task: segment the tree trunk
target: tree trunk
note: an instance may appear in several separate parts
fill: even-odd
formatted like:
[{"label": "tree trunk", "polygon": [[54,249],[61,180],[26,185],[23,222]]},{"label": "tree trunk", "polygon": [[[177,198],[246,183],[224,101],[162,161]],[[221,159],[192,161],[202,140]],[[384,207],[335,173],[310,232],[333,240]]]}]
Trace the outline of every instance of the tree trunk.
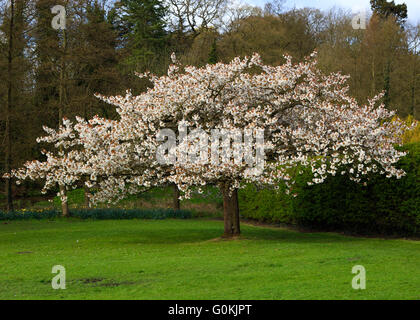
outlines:
[{"label": "tree trunk", "polygon": [[84,187],[84,204],[85,208],[89,208],[90,206],[89,191],[87,187]]},{"label": "tree trunk", "polygon": [[372,58],[371,68],[372,84],[372,93],[371,91],[372,96],[375,95],[376,89],[376,85],[375,80],[376,82],[375,75],[375,57]]},{"label": "tree trunk", "polygon": [[239,215],[238,196],[237,189],[230,192],[229,189],[229,184],[222,184],[221,189],[223,196],[224,220],[224,231],[223,238],[231,238],[235,236],[240,236],[240,222]]},{"label": "tree trunk", "polygon": [[414,49],[413,60],[413,74],[412,78],[411,97],[411,114],[415,120],[416,115],[415,115],[416,95],[416,90],[415,92],[416,86],[417,66],[417,41]]},{"label": "tree trunk", "polygon": [[180,202],[179,198],[180,196],[180,192],[177,185],[175,184],[172,185],[173,189],[173,209],[176,210],[180,210]]},{"label": "tree trunk", "polygon": [[[65,58],[67,45],[66,32],[67,31],[63,30],[63,52],[61,58],[60,78],[59,81],[59,113],[59,125],[60,127],[63,123],[64,111],[64,102],[63,97],[65,89]],[[62,208],[62,216],[64,217],[68,217],[69,213],[68,202],[63,202],[62,200],[61,204]],[[62,195],[66,195],[66,192],[65,187],[60,185],[60,192]],[[62,147],[59,151],[63,151]]]},{"label": "tree trunk", "polygon": [[385,108],[389,110],[390,108],[390,89],[391,91],[390,85],[391,67],[391,62],[389,59],[386,65],[384,75],[385,73],[384,85],[384,89],[385,93],[384,98],[384,102]]},{"label": "tree trunk", "polygon": [[[8,56],[8,80],[7,84],[8,88],[8,93],[5,116],[6,120],[5,127],[5,172],[10,175],[11,167],[11,153],[10,120],[12,108],[12,97],[13,75],[12,65],[13,61],[13,43],[14,21],[14,8],[15,2],[12,0],[10,3],[11,14],[10,18],[9,31]],[[6,203],[6,208],[7,212],[13,211],[13,204],[11,183],[11,179],[9,177],[5,182],[5,190],[7,205]]]},{"label": "tree trunk", "polygon": [[[65,203],[64,201],[61,201],[62,212],[62,216],[64,217],[68,217],[69,215],[68,201],[66,199]],[[64,194],[65,196],[66,191],[64,186],[60,185],[60,194]]]},{"label": "tree trunk", "polygon": [[236,189],[232,192],[232,196],[233,214],[233,234],[235,235],[239,235],[240,233],[240,222],[239,209],[238,194],[238,190]]}]

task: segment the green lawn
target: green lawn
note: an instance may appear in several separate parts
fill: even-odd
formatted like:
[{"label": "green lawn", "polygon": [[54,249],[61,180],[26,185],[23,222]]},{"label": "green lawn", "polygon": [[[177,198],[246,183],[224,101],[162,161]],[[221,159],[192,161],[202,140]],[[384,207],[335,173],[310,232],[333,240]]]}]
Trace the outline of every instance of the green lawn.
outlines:
[{"label": "green lawn", "polygon": [[[228,241],[217,239],[222,232],[222,222],[204,219],[184,220],[136,220],[96,221],[60,220],[50,221],[18,221],[0,225],[0,299],[420,299],[420,241],[390,240],[349,237],[327,233],[302,233],[280,229],[249,226],[243,226],[243,237],[238,240]],[[53,290],[51,286],[53,265],[63,265],[67,272],[67,290]],[[366,290],[354,290],[351,286],[352,275],[351,270],[354,265],[363,265],[366,269],[367,279]]]}]

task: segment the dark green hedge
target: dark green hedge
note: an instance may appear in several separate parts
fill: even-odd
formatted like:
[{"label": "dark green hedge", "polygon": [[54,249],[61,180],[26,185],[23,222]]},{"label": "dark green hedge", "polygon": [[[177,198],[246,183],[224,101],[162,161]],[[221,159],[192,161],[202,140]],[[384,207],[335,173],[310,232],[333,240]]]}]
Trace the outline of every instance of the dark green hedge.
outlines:
[{"label": "dark green hedge", "polygon": [[[140,210],[142,209],[119,209],[117,208],[113,209],[105,208],[101,209],[84,209],[78,210],[74,209],[70,210],[70,216],[82,219],[157,219],[176,218],[187,219],[192,217],[192,213],[188,211],[184,210],[160,209]],[[0,212],[0,220],[17,220],[40,219],[53,219],[61,216],[61,211],[49,210],[47,211],[25,211],[8,213]]]},{"label": "dark green hedge", "polygon": [[137,209],[110,209],[106,208],[104,209],[91,209],[71,210],[71,216],[83,219],[157,219],[176,218],[187,219],[192,217],[192,212],[184,210],[162,209],[139,210]]},{"label": "dark green hedge", "polygon": [[277,193],[273,190],[265,190],[258,192],[252,185],[240,191],[240,207],[242,216],[259,220],[284,223],[292,223],[301,226],[324,230],[348,231],[358,233],[376,233],[392,235],[420,235],[420,143],[414,143],[402,147],[410,153],[400,161],[397,166],[404,169],[408,175],[400,179],[388,178],[381,175],[372,175],[370,181],[367,186],[350,181],[346,176],[329,177],[323,184],[308,186],[306,182],[308,178],[308,173],[297,177],[296,190],[299,195],[295,198],[288,196],[281,192]]},{"label": "dark green hedge", "polygon": [[9,220],[18,220],[39,219],[52,219],[57,217],[61,215],[61,213],[55,210],[46,210],[42,211],[30,211],[8,212],[10,213],[0,211],[0,221]]},{"label": "dark green hedge", "polygon": [[265,222],[281,223],[285,223],[289,224],[293,222],[292,199],[284,194],[284,188],[282,185],[278,193],[271,189],[259,189],[252,185],[248,185],[246,188],[239,191],[239,203],[241,216],[247,218]]}]

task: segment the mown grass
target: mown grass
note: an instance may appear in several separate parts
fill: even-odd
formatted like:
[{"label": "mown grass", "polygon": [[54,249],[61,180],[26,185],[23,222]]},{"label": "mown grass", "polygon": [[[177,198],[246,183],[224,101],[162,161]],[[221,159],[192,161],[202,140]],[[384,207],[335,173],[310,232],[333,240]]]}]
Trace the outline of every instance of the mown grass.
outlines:
[{"label": "mown grass", "polygon": [[[228,241],[219,239],[223,227],[221,221],[204,219],[182,220],[112,220],[100,221],[69,219],[0,223],[0,299],[420,299],[420,242],[407,240],[390,240],[349,237],[328,233],[302,233],[281,229],[250,226],[244,226],[241,239]],[[367,269],[367,290],[354,290],[350,284],[353,276],[351,272],[353,265],[362,265]],[[67,290],[53,290],[51,286],[53,265],[64,265],[67,273]]]}]

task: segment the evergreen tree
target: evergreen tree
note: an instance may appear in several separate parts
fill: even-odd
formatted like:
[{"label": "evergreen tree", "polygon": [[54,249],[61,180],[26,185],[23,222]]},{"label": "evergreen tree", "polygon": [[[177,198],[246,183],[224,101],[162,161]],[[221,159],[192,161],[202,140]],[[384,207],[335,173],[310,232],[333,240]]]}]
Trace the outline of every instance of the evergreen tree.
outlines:
[{"label": "evergreen tree", "polygon": [[51,23],[53,16],[50,9],[57,4],[62,5],[65,3],[54,0],[38,0],[35,5],[35,27],[32,33],[32,37],[34,44],[35,63],[34,74],[35,89],[34,98],[34,104],[38,111],[40,116],[48,127],[57,127],[59,119],[57,106],[59,98],[59,92],[58,87],[60,56],[61,51],[59,37],[59,31],[52,28]]},{"label": "evergreen tree", "polygon": [[[407,4],[402,4],[398,5],[393,1],[389,2],[385,0],[371,0],[371,7],[373,12],[384,21],[394,19],[396,23],[400,25],[402,28],[407,18]],[[390,108],[390,103],[391,77],[390,72],[391,74],[392,64],[393,64],[392,57],[388,56],[388,59],[384,71],[384,88],[385,94],[384,99],[384,103],[387,108]]]},{"label": "evergreen tree", "polygon": [[106,105],[93,96],[96,92],[118,93],[121,85],[121,74],[118,69],[119,57],[118,48],[118,36],[111,23],[107,18],[107,14],[105,8],[96,0],[83,0],[85,1],[83,10],[79,10],[79,24],[75,26],[74,41],[71,58],[72,71],[69,80],[69,103],[72,107],[71,113],[81,115],[87,118],[97,114],[107,117],[112,117]]},{"label": "evergreen tree", "polygon": [[405,3],[396,5],[394,1],[392,1],[388,2],[387,0],[370,0],[372,11],[380,16],[384,18],[387,18],[391,16],[395,17],[397,21],[400,25],[403,25],[408,17],[407,12],[407,6]]},{"label": "evergreen tree", "polygon": [[216,40],[214,40],[211,46],[210,52],[209,55],[208,63],[212,64],[216,64],[219,60],[217,50],[217,45]]},{"label": "evergreen tree", "polygon": [[123,41],[123,45],[127,51],[127,56],[124,63],[128,65],[130,70],[135,70],[140,72],[146,70],[157,69],[161,61],[167,54],[168,35],[165,29],[165,25],[166,8],[161,0],[122,0],[116,3],[111,16],[116,27]]}]

